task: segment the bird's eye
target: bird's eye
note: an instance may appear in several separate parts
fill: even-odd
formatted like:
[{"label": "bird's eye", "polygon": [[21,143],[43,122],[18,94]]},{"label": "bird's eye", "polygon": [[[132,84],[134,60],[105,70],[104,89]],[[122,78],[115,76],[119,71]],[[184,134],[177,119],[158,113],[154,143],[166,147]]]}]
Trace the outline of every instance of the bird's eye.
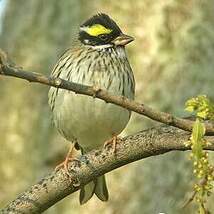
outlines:
[{"label": "bird's eye", "polygon": [[101,34],[98,36],[101,40],[105,40],[104,41],[108,39],[108,35],[106,34]]}]

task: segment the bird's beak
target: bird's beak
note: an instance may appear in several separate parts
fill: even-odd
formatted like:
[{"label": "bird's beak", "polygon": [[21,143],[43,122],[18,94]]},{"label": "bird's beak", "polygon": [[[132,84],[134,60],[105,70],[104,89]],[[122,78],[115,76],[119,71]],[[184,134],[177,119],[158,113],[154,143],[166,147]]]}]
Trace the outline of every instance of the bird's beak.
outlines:
[{"label": "bird's beak", "polygon": [[111,42],[116,46],[124,46],[133,41],[135,39],[133,37],[123,34],[119,35],[118,37]]}]

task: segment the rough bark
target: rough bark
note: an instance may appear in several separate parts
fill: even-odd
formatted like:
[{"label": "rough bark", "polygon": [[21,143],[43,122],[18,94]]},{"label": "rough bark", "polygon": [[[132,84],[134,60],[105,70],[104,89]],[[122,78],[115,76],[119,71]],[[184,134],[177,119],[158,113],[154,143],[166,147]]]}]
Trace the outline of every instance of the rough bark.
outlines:
[{"label": "rough bark", "polygon": [[[155,127],[124,138],[116,144],[116,155],[111,145],[101,150],[96,150],[80,157],[78,162],[74,161],[69,164],[70,177],[62,170],[52,172],[47,176],[43,178],[36,184],[31,187],[23,193],[16,199],[4,208],[1,212],[2,214],[6,213],[15,214],[21,213],[25,214],[32,213],[41,213],[68,195],[80,189],[81,186],[86,184],[97,177],[129,163],[142,159],[163,154],[172,151],[184,151],[190,149],[183,144],[188,140],[190,136],[189,132],[186,132],[179,129],[166,126]],[[214,136],[206,137],[210,144],[206,149],[214,151]]]}]

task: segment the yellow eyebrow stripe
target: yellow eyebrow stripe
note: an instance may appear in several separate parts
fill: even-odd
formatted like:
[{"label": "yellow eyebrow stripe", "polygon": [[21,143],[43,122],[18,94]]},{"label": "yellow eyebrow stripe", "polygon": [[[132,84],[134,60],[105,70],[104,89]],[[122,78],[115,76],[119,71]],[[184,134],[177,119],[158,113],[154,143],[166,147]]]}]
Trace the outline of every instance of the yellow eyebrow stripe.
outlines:
[{"label": "yellow eyebrow stripe", "polygon": [[86,31],[89,35],[93,36],[97,36],[101,34],[108,34],[112,32],[112,30],[107,28],[100,24],[96,24],[92,25],[93,26],[87,28]]}]

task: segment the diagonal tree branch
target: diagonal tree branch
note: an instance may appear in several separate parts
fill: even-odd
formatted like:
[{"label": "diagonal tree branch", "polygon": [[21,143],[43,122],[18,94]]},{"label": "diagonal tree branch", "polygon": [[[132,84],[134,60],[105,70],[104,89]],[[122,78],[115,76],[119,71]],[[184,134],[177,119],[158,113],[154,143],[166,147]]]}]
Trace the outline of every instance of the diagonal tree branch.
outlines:
[{"label": "diagonal tree branch", "polygon": [[[109,103],[113,103],[122,107],[140,114],[162,123],[182,129],[182,130],[191,131],[194,121],[177,117],[171,114],[155,110],[150,107],[128,99],[128,98],[121,96],[116,96],[111,94],[104,90],[100,89],[94,89],[94,87],[90,86],[83,85],[68,81],[58,78],[48,77],[44,75],[38,73],[26,71],[10,66],[4,63],[0,55],[0,75],[12,76],[15,77],[30,81],[31,82],[35,82],[55,87],[69,90],[79,94],[87,95],[101,99]],[[214,135],[214,124],[210,122],[205,123],[206,129],[206,135]]]},{"label": "diagonal tree branch", "polygon": [[[159,127],[148,129],[127,137],[123,138],[121,142],[117,143],[116,156],[113,151],[113,148],[109,147],[99,150],[93,151],[80,157],[80,162],[70,162],[69,169],[71,176],[69,180],[68,177],[62,170],[56,172],[54,171],[24,192],[13,201],[0,211],[1,214],[11,213],[9,214],[41,213],[68,195],[80,189],[80,186],[87,184],[90,181],[97,177],[113,170],[129,163],[145,158],[166,153],[172,151],[184,151],[190,149],[184,146],[184,143],[190,138],[190,133],[174,127],[166,126],[159,126]],[[206,149],[214,151],[214,136],[207,136],[206,139],[211,143]]]}]

